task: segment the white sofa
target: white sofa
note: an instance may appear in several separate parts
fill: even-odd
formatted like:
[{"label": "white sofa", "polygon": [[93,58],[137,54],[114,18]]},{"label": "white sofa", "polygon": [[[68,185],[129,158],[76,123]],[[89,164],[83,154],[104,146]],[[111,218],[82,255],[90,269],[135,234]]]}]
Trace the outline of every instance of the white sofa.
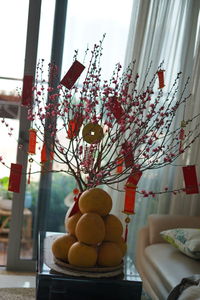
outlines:
[{"label": "white sofa", "polygon": [[200,274],[200,260],[193,259],[183,254],[177,249],[168,243],[164,241],[160,234],[161,231],[174,228],[200,228],[200,217],[169,215],[150,215],[148,218],[148,225],[140,229],[137,236],[136,259],[136,266],[143,282],[143,288],[153,300],[166,300],[171,290],[180,283],[183,278],[189,277],[195,274]]}]

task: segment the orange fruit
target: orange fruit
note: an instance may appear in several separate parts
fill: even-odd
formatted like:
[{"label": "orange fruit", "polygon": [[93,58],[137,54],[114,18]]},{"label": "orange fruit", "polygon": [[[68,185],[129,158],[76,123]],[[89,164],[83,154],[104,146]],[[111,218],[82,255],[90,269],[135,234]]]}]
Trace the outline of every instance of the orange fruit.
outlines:
[{"label": "orange fruit", "polygon": [[125,256],[127,249],[127,245],[123,237],[121,237],[119,241],[116,242],[116,243],[120,248],[122,252],[122,255]]},{"label": "orange fruit", "polygon": [[97,251],[96,247],[90,246],[80,242],[76,242],[70,247],[68,255],[69,262],[72,266],[73,265],[81,267],[92,267],[96,264],[97,258]]},{"label": "orange fruit", "polygon": [[122,260],[122,252],[118,245],[116,243],[110,242],[103,242],[98,248],[98,253],[97,264],[101,266],[105,266],[110,267],[116,266],[120,264]]},{"label": "orange fruit", "polygon": [[75,236],[69,234],[65,234],[65,235],[60,236],[55,239],[52,244],[52,252],[55,257],[64,261],[68,261],[68,252],[70,248],[77,240]]},{"label": "orange fruit", "polygon": [[79,199],[79,208],[82,213],[93,212],[97,213],[102,216],[106,216],[110,211],[112,207],[112,199],[109,194],[105,191],[99,188],[92,188],[87,190],[82,193]]},{"label": "orange fruit", "polygon": [[75,228],[78,221],[82,215],[82,213],[80,212],[78,212],[76,213],[70,217],[69,218],[66,214],[65,221],[65,230],[70,233],[70,234],[75,235]]},{"label": "orange fruit", "polygon": [[104,216],[105,230],[105,235],[104,240],[107,241],[111,241],[115,242],[119,241],[121,236],[122,236],[123,231],[123,227],[121,221],[114,215],[110,214],[105,217]]},{"label": "orange fruit", "polygon": [[103,241],[103,240],[105,236],[105,226],[102,217],[95,213],[86,213],[81,216],[76,225],[75,233],[78,240],[81,242],[91,245],[95,245]]}]

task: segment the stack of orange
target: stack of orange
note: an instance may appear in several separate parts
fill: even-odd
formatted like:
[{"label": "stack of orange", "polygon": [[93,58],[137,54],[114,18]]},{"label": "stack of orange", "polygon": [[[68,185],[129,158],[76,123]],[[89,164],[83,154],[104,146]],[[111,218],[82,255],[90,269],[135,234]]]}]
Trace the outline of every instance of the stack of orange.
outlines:
[{"label": "stack of orange", "polygon": [[125,255],[127,246],[122,236],[123,228],[121,221],[114,215],[110,213],[112,206],[112,200],[109,194],[100,188],[92,188],[82,193],[79,199],[79,207],[80,211],[70,217],[66,214],[65,222],[66,234],[58,238],[53,242],[52,251],[55,257],[78,267],[89,267],[100,266],[113,267],[120,264],[124,255]]}]

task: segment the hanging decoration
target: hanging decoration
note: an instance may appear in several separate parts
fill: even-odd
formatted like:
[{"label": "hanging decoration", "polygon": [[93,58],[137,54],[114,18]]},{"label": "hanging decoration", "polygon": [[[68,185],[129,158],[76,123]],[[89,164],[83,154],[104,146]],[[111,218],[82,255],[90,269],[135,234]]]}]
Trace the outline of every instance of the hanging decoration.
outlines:
[{"label": "hanging decoration", "polygon": [[23,83],[22,98],[22,105],[27,106],[31,104],[32,102],[32,92],[33,80],[33,76],[31,75],[25,75],[23,79]]},{"label": "hanging decoration", "polygon": [[157,73],[159,81],[159,89],[161,89],[165,87],[164,80],[164,70],[159,70]]},{"label": "hanging decoration", "polygon": [[71,89],[74,85],[77,80],[85,68],[86,67],[79,62],[80,61],[75,60],[74,62],[64,77],[61,81],[60,83],[66,87],[67,89]]},{"label": "hanging decoration", "polygon": [[67,134],[69,139],[73,139],[74,138],[78,135],[84,119],[83,120],[83,116],[80,113],[76,113],[74,118],[73,120],[69,120]]},{"label": "hanging decoration", "polygon": [[130,223],[130,219],[129,215],[131,215],[135,213],[135,201],[137,185],[142,175],[142,171],[138,171],[134,172],[134,170],[131,175],[129,177],[126,183],[125,188],[125,195],[124,208],[123,213],[127,214],[127,216],[125,220],[126,225],[125,232],[125,241],[127,241],[128,229],[128,224]]},{"label": "hanging decoration", "polygon": [[186,194],[195,194],[199,193],[198,183],[197,178],[195,165],[191,165],[189,166],[185,166],[182,168],[183,172],[184,179],[185,183],[185,190]]},{"label": "hanging decoration", "polygon": [[109,109],[112,113],[116,119],[117,122],[119,123],[122,117],[123,115],[124,117],[124,111],[117,97],[113,96],[115,97],[110,98],[109,103],[108,109],[109,107]]},{"label": "hanging decoration", "polygon": [[85,125],[82,131],[83,140],[90,144],[94,144],[99,143],[102,139],[104,135],[102,127],[96,123],[90,123],[86,125]]},{"label": "hanging decoration", "polygon": [[15,192],[15,193],[19,193],[20,191],[21,178],[22,172],[22,166],[21,164],[17,164],[11,163],[10,173],[9,180],[8,191]]},{"label": "hanging decoration", "polygon": [[35,129],[29,129],[29,140],[28,153],[31,154],[35,154],[36,152],[36,141],[37,133]]}]

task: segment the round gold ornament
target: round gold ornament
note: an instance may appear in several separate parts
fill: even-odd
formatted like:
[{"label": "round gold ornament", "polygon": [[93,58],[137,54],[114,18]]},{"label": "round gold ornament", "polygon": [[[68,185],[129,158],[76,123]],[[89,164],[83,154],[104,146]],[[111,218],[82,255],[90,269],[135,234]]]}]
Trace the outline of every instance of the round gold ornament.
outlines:
[{"label": "round gold ornament", "polygon": [[98,124],[90,123],[86,125],[85,125],[82,131],[83,140],[90,144],[95,144],[100,142],[104,135],[103,132],[103,128]]}]

